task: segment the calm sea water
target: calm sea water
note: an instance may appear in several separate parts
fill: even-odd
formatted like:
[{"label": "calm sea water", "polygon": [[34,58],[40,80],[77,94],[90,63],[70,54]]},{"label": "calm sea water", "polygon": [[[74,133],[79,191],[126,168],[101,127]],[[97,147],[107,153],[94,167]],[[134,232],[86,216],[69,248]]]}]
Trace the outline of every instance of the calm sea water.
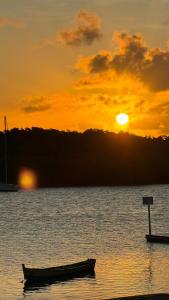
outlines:
[{"label": "calm sea water", "polygon": [[[154,204],[152,208],[152,233],[169,235],[169,185],[157,185],[155,186],[129,187],[70,188],[50,189],[41,189],[34,191],[20,191],[16,193],[0,193],[0,299],[7,300],[23,299],[32,300],[39,299],[43,300],[66,299],[81,300],[92,299],[104,299],[112,297],[146,293],[169,292],[169,245],[147,244],[144,237],[147,232],[147,207],[142,205],[142,196],[154,196]],[[91,278],[82,278],[29,289],[24,288],[23,277],[21,266],[22,262],[31,267],[47,267],[80,261],[91,257],[96,258],[96,276]]]}]

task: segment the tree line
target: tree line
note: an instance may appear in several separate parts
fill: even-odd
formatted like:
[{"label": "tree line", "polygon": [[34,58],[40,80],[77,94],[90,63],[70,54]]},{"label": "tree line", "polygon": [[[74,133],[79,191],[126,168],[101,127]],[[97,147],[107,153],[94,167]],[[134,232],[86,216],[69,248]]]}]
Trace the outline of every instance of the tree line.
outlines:
[{"label": "tree line", "polygon": [[[33,127],[32,128],[20,129],[15,128],[6,132],[7,142],[8,172],[8,182],[17,183],[19,171],[23,168],[27,168],[32,170],[37,174],[39,187],[81,186],[101,186],[124,185],[133,185],[150,184],[169,183],[169,136],[161,136],[157,138],[151,137],[142,137],[123,132],[117,133],[109,132],[96,129],[88,129],[82,133],[73,131],[62,131],[51,129],[45,129]],[[4,133],[0,131],[0,181],[4,181]]]}]

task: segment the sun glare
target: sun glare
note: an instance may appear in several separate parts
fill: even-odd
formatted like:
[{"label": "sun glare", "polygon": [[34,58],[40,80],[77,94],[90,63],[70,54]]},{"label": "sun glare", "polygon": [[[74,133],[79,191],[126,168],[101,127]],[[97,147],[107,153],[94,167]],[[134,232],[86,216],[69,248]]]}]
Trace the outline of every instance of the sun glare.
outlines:
[{"label": "sun glare", "polygon": [[37,186],[37,177],[34,171],[33,171],[29,169],[23,169],[20,171],[19,178],[19,186],[23,189],[35,189]]},{"label": "sun glare", "polygon": [[116,116],[116,120],[119,125],[125,125],[129,122],[129,118],[127,114],[125,113],[121,113]]}]

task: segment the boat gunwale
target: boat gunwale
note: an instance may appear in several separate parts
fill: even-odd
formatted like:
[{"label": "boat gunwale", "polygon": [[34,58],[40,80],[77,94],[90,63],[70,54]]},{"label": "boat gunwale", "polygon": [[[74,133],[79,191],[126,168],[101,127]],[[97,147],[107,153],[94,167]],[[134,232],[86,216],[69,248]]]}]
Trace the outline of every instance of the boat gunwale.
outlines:
[{"label": "boat gunwale", "polygon": [[40,280],[47,281],[51,279],[71,278],[81,275],[86,274],[90,274],[94,273],[95,263],[96,265],[96,259],[88,259],[88,260],[73,264],[55,267],[43,268],[27,268],[23,263],[22,266],[23,272],[25,280],[32,281],[38,281]]},{"label": "boat gunwale", "polygon": [[75,263],[74,263],[67,265],[53,267],[41,268],[30,268],[26,267],[23,263],[22,265],[23,271],[43,271],[41,272],[45,271],[60,270],[71,269],[69,270],[74,269],[82,267],[90,266],[91,265],[95,265],[96,261],[96,259],[89,259],[81,262]]}]

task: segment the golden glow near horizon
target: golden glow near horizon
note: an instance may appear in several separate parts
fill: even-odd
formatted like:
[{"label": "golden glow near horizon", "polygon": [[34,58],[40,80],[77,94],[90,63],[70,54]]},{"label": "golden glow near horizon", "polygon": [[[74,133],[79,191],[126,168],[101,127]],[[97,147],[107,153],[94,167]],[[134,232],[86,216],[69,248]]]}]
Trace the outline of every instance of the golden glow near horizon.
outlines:
[{"label": "golden glow near horizon", "polygon": [[127,114],[125,113],[121,113],[116,116],[116,120],[119,125],[125,125],[129,122],[129,118]]},{"label": "golden glow near horizon", "polygon": [[[165,23],[168,18],[166,6],[166,1],[159,1],[157,10],[155,0],[146,6],[140,1],[137,7],[132,0],[126,0],[125,10],[121,10],[121,1],[114,0],[86,1],[74,1],[72,5],[68,5],[68,1],[64,0],[36,1],[30,0],[31,4],[26,15],[27,7],[26,1],[16,0],[13,6],[13,0],[4,1],[0,5],[1,10],[0,21],[1,54],[0,58],[1,72],[0,88],[1,116],[7,115],[10,129],[15,127],[19,128],[36,127],[83,131],[90,128],[97,128],[110,131],[114,131],[121,126],[126,127],[122,123],[112,122],[112,117],[119,112],[127,112],[131,118],[129,124],[131,133],[146,136],[169,135],[169,76],[167,76],[169,67],[169,49],[166,45],[168,33],[168,27],[158,22]],[[141,16],[147,16],[143,27],[138,17],[141,11]],[[3,130],[3,120],[0,124],[0,130]]]},{"label": "golden glow near horizon", "polygon": [[25,169],[27,168],[23,169],[22,169],[19,174],[19,185],[21,189],[27,189],[27,190],[31,189],[35,189],[37,186],[37,177],[34,171],[29,169]]}]

